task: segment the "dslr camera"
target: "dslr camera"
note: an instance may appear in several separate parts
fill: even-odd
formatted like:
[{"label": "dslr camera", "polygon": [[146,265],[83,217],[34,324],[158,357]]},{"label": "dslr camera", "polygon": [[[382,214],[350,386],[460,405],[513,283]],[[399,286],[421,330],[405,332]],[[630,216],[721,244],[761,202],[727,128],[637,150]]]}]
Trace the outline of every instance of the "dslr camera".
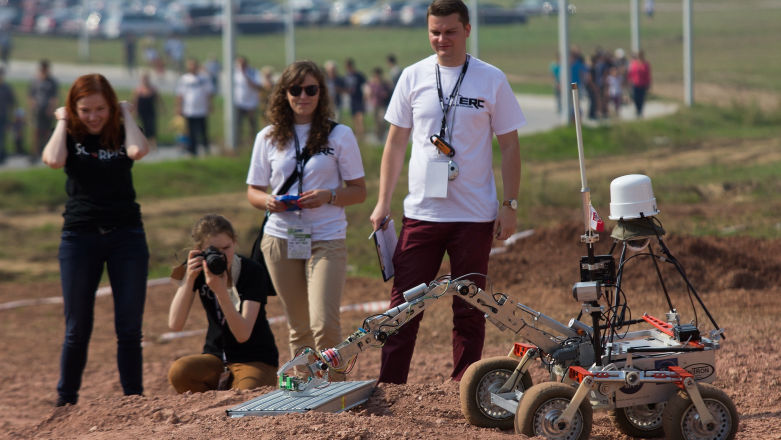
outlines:
[{"label": "dslr camera", "polygon": [[221,275],[227,268],[227,260],[225,254],[213,246],[210,246],[195,256],[202,256],[206,262],[207,267],[210,272],[216,275]]}]

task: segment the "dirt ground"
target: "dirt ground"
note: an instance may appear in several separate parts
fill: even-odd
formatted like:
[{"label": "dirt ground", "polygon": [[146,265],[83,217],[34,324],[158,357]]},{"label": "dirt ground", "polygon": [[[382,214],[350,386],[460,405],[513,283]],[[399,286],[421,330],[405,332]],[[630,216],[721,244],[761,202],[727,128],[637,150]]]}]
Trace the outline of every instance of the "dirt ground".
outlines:
[{"label": "dirt ground", "polygon": [[[312,413],[267,417],[227,418],[224,410],[274,390],[225,391],[178,395],[167,382],[165,373],[175,358],[200,351],[203,334],[163,342],[171,285],[149,287],[145,316],[144,396],[122,397],[116,371],[112,303],[110,297],[97,298],[96,320],[79,404],[54,409],[60,345],[63,337],[62,304],[43,304],[0,311],[0,394],[0,438],[188,438],[192,439],[243,438],[277,439],[310,437],[342,439],[440,439],[463,438],[497,439],[520,438],[511,432],[474,427],[466,422],[460,410],[458,384],[448,379],[452,368],[449,300],[438,300],[425,313],[408,385],[379,385],[367,403],[340,414]],[[746,238],[695,238],[668,233],[664,241],[681,263],[719,325],[726,329],[727,338],[717,353],[717,385],[736,403],[740,418],[738,439],[781,439],[781,380],[768,373],[781,362],[781,343],[775,336],[781,327],[777,322],[781,312],[781,240],[761,240]],[[571,285],[577,280],[579,256],[585,252],[578,240],[582,230],[576,223],[537,230],[491,258],[489,276],[494,292],[502,292],[532,308],[564,322],[578,314],[580,306],[571,297]],[[646,312],[660,317],[668,309],[650,260],[637,258],[627,265],[624,284],[633,318]],[[342,305],[387,299],[389,287],[377,279],[350,278],[344,293]],[[42,282],[16,285],[0,284],[0,302],[60,296],[58,283]],[[681,281],[664,264],[662,274],[673,301],[686,320],[695,318]],[[484,356],[506,355],[512,345],[513,335],[488,325]],[[348,380],[376,379],[379,368],[379,349],[361,354]],[[605,413],[596,412],[592,432],[593,439],[624,439]],[[354,331],[368,313],[350,312],[343,314],[343,334]],[[195,308],[186,329],[204,329],[205,318]],[[278,346],[284,347],[287,335],[284,323],[273,324]],[[269,317],[282,315],[279,299],[271,299]],[[603,234],[596,252],[606,254],[612,240]],[[532,370],[535,383],[545,380],[545,371],[537,365]],[[700,329],[712,329],[701,309],[697,311]]]}]

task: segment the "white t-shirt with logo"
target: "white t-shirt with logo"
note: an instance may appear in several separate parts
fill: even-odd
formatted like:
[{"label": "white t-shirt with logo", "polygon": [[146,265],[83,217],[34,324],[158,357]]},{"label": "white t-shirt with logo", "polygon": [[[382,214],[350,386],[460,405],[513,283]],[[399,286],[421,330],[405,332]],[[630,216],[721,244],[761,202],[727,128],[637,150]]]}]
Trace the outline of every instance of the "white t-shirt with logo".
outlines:
[{"label": "white t-shirt with logo", "polygon": [[[508,133],[525,125],[525,118],[505,76],[498,68],[473,57],[469,58],[468,68],[447,118],[448,133],[444,139],[457,151],[453,159],[460,169],[456,179],[448,182],[447,198],[423,197],[429,161],[447,159],[429,140],[431,135],[439,134],[443,115],[437,90],[436,69],[437,56],[433,55],[403,70],[384,118],[389,122],[403,128],[412,128],[412,148],[409,166],[409,192],[404,201],[404,215],[413,219],[438,222],[487,222],[496,219],[498,209],[497,196],[492,164],[492,136]],[[446,103],[463,67],[440,67],[442,91]]]},{"label": "white t-shirt with logo", "polygon": [[256,69],[247,67],[247,72],[242,71],[240,67],[236,66],[234,73],[234,105],[240,109],[249,110],[258,108],[259,104],[259,93],[257,89],[253,87],[253,83],[256,87],[261,85],[262,81]]},{"label": "white t-shirt with logo", "polygon": [[181,76],[177,84],[176,91],[176,95],[182,99],[182,115],[186,117],[206,117],[209,113],[209,96],[214,93],[214,88],[211,80],[207,75],[193,74],[188,72]]},{"label": "white t-shirt with logo", "polygon": [[[352,130],[343,124],[339,124],[330,132],[328,144],[322,151],[311,157],[304,167],[303,190],[322,189],[336,189],[346,180],[352,180],[365,177],[358,144]],[[295,146],[293,140],[281,152],[267,137],[272,127],[267,125],[256,137],[246,184],[264,187],[268,187],[266,192],[276,194],[288,177],[292,174],[296,167]],[[347,223],[343,207],[325,204],[317,208],[298,211],[288,211],[271,214],[265,228],[264,233],[280,238],[287,238],[288,225],[296,225],[302,222],[312,227],[312,241],[323,240],[345,239]],[[294,126],[303,151],[310,128],[309,124]],[[299,193],[298,180],[292,184],[287,194],[295,195]]]}]

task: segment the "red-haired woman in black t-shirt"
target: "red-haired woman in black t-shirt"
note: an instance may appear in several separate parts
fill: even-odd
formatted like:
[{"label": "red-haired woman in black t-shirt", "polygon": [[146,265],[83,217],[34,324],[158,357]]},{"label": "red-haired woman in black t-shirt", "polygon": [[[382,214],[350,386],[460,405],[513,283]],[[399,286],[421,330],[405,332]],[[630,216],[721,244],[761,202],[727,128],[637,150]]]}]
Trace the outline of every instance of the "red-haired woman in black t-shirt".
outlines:
[{"label": "red-haired woman in black t-shirt", "polygon": [[117,361],[121,385],[125,394],[143,394],[141,338],[149,255],[139,206],[135,201],[131,170],[133,163],[146,155],[149,149],[147,141],[131,116],[129,103],[119,102],[109,82],[101,74],[88,74],[78,78],[69,91],[65,107],[55,109],[57,124],[42,154],[42,161],[53,169],[65,167],[67,199],[59,255],[66,328],[60,364],[57,405],[76,404],[87,357],[87,350],[93,326],[95,294],[105,265],[108,271],[114,302],[117,343]]}]

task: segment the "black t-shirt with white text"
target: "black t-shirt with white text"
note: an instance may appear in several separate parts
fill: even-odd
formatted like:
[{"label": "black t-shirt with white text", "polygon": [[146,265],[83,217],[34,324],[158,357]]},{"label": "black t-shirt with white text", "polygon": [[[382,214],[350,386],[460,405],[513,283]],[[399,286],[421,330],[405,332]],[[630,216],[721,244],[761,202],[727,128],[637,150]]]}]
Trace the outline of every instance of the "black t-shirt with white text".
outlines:
[{"label": "black t-shirt with white text", "polygon": [[212,290],[205,283],[205,277],[203,273],[199,274],[194,283],[193,290],[198,293],[207,316],[208,328],[203,353],[213,354],[222,360],[223,348],[228,363],[241,362],[263,362],[274,367],[278,367],[278,352],[270,326],[267,320],[265,307],[267,302],[266,292],[261,292],[260,287],[266,284],[262,281],[268,276],[258,263],[241,255],[241,269],[235,287],[241,301],[249,300],[259,302],[260,308],[250,339],[240,344],[233,335]]},{"label": "black t-shirt with white text", "polygon": [[100,135],[87,135],[84,139],[76,140],[71,135],[67,136],[66,144],[68,153],[65,166],[65,172],[67,176],[66,187],[68,198],[63,216],[65,220],[63,229],[70,230],[142,226],[140,207],[135,201],[136,194],[133,185],[131,169],[134,161],[127,156],[124,144],[124,131],[122,131],[122,145],[115,151],[101,145]]}]

